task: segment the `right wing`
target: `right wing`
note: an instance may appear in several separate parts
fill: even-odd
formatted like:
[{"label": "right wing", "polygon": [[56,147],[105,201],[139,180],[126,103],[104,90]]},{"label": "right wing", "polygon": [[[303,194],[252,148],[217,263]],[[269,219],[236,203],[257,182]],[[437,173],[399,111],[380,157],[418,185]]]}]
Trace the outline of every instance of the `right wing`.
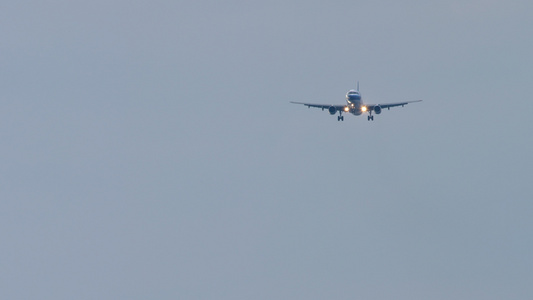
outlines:
[{"label": "right wing", "polygon": [[328,109],[331,107],[335,107],[336,111],[343,111],[346,106],[347,105],[340,105],[322,104],[316,104],[297,102],[292,102],[292,101],[289,103],[300,104],[307,106],[309,109],[310,107],[317,108],[321,108],[322,110],[327,109]]}]

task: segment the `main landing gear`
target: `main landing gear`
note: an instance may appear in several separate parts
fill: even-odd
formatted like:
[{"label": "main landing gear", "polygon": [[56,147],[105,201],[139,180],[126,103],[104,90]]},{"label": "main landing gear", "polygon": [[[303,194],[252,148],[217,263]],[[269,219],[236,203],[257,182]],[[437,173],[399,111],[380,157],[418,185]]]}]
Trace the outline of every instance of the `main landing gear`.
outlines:
[{"label": "main landing gear", "polygon": [[374,120],[374,116],[372,116],[372,110],[369,111],[369,116],[367,117],[368,121],[373,121]]},{"label": "main landing gear", "polygon": [[338,116],[338,121],[343,121],[344,119],[344,117],[342,116]]}]

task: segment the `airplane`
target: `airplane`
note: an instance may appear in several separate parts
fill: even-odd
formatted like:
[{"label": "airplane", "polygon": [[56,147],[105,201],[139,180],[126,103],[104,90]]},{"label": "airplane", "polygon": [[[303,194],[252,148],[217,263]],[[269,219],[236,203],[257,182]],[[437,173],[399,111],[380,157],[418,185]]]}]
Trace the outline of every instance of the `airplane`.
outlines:
[{"label": "airplane", "polygon": [[374,120],[373,112],[376,114],[380,114],[384,108],[390,109],[391,107],[402,106],[402,107],[410,103],[421,102],[422,100],[409,101],[403,102],[388,103],[378,104],[366,104],[362,101],[362,97],[359,91],[359,82],[357,82],[357,90],[349,90],[346,95],[346,104],[342,105],[318,104],[307,103],[297,102],[290,102],[296,104],[302,104],[308,107],[321,108],[322,110],[327,109],[331,115],[335,115],[339,111],[338,121],[344,121],[344,116],[342,116],[342,112],[351,113],[357,116],[364,113],[368,113],[368,121]]}]

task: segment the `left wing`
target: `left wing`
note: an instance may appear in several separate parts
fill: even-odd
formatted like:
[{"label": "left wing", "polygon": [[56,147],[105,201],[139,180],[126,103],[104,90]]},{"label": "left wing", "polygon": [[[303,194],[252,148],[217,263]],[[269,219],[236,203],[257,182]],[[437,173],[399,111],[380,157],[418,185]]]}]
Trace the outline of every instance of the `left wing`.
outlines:
[{"label": "left wing", "polygon": [[413,101],[399,102],[393,103],[375,104],[365,104],[365,105],[369,110],[373,110],[374,108],[374,107],[378,106],[382,108],[388,108],[388,109],[392,107],[402,106],[402,107],[410,103],[420,102],[423,100],[417,100]]}]

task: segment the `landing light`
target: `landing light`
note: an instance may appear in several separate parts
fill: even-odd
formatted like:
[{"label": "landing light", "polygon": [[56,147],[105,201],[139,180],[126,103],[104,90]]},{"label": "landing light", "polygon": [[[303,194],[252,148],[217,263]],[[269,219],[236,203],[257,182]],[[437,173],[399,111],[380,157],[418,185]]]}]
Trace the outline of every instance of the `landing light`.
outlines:
[{"label": "landing light", "polygon": [[344,110],[346,112],[350,111],[349,110],[349,107],[345,107]]},{"label": "landing light", "polygon": [[367,110],[367,107],[365,106],[364,106],[360,109],[364,112],[368,111]]}]

